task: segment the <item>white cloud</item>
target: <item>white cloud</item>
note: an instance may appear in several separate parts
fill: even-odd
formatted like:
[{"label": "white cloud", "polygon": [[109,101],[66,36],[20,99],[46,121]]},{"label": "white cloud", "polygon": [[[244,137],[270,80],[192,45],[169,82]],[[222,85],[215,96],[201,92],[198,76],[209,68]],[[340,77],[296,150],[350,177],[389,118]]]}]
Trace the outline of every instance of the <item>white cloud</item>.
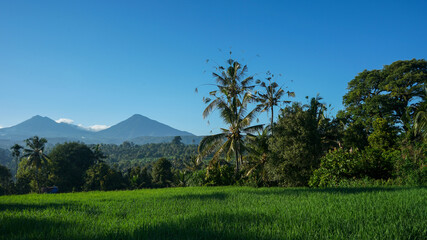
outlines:
[{"label": "white cloud", "polygon": [[94,126],[90,126],[89,129],[96,132],[99,131],[109,128],[111,126],[103,125],[92,125]]},{"label": "white cloud", "polygon": [[61,118],[55,121],[58,123],[63,123],[72,124],[74,121],[71,119],[63,118]]},{"label": "white cloud", "polygon": [[88,127],[81,125],[83,124],[78,124],[79,127],[84,129],[96,132],[99,131],[109,128],[111,126],[103,125],[93,125]]},{"label": "white cloud", "polygon": [[4,127],[0,125],[0,129],[3,128],[4,128]]}]

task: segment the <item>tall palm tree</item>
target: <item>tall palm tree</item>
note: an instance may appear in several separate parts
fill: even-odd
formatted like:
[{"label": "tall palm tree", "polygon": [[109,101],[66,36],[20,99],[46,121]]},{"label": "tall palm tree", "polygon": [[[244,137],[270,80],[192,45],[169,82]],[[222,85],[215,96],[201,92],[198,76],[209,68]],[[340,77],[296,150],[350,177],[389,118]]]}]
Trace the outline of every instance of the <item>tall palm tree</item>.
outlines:
[{"label": "tall palm tree", "polygon": [[33,137],[25,140],[27,146],[28,147],[24,149],[24,153],[23,157],[27,157],[28,161],[27,162],[27,167],[35,168],[36,174],[37,189],[40,191],[39,180],[39,176],[40,170],[44,167],[42,166],[47,164],[48,158],[44,153],[45,143],[46,145],[47,141],[45,138],[39,138],[37,135]]},{"label": "tall palm tree", "polygon": [[10,148],[12,152],[12,155],[15,159],[15,180],[16,178],[17,172],[18,170],[19,158],[21,154],[21,150],[23,147],[18,144],[15,144]]},{"label": "tall palm tree", "polygon": [[267,71],[267,83],[260,80],[255,81],[265,90],[265,93],[259,91],[257,95],[256,101],[260,103],[257,105],[261,108],[261,112],[267,111],[271,113],[270,122],[271,130],[273,133],[274,115],[274,107],[279,105],[281,103],[289,103],[292,101],[282,101],[281,99],[286,93],[288,97],[295,97],[295,92],[286,91],[280,87],[276,82],[272,81],[275,75]]},{"label": "tall palm tree", "polygon": [[209,93],[215,99],[205,98],[205,103],[209,103],[202,115],[205,119],[213,110],[218,109],[223,120],[228,125],[228,129],[222,128],[222,133],[204,137],[200,143],[198,148],[199,154],[199,160],[208,153],[216,151],[213,157],[213,161],[217,161],[222,154],[225,154],[226,159],[230,161],[233,156],[236,162],[236,176],[239,172],[242,161],[242,154],[245,149],[244,142],[244,138],[246,134],[262,129],[262,125],[249,126],[259,110],[258,106],[248,113],[248,104],[254,101],[254,95],[249,91],[256,86],[250,84],[254,77],[245,77],[247,70],[247,66],[242,67],[238,62],[230,59],[228,68],[220,67],[221,73],[212,73],[216,80],[218,89]]}]

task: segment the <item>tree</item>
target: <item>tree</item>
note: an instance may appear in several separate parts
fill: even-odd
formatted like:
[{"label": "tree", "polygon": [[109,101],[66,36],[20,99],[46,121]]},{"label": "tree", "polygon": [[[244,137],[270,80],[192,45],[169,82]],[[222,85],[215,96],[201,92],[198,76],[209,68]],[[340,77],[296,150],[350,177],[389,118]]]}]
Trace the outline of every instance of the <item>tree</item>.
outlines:
[{"label": "tree", "polygon": [[158,187],[168,187],[172,186],[173,178],[172,169],[172,165],[170,161],[169,161],[165,158],[160,158],[159,160],[154,163],[152,170],[152,180],[154,185]]},{"label": "tree", "polygon": [[326,152],[333,147],[337,147],[338,134],[337,131],[337,122],[326,117],[326,106],[320,102],[321,98],[318,96],[310,100],[310,104],[306,105],[302,105],[299,103],[295,103],[283,109],[278,121],[276,128],[276,133],[269,139],[269,149],[272,155],[272,161],[268,162],[272,181],[277,181],[280,185],[289,186],[306,186],[311,175],[314,169],[318,168],[320,161],[320,157]]},{"label": "tree", "polygon": [[129,181],[131,189],[136,189],[147,188],[151,187],[152,179],[152,178],[148,171],[147,167],[142,168],[138,166],[135,166],[130,169],[128,176]]},{"label": "tree", "polygon": [[222,133],[204,137],[201,141],[198,148],[199,154],[199,160],[208,153],[216,151],[212,161],[218,161],[221,155],[225,153],[226,159],[230,161],[233,154],[236,164],[235,172],[237,177],[240,171],[240,166],[242,163],[242,154],[245,149],[243,140],[246,134],[262,129],[262,125],[249,126],[259,110],[260,109],[256,108],[248,112],[248,104],[254,101],[254,95],[249,91],[256,86],[252,85],[253,76],[245,77],[247,70],[247,66],[242,66],[236,61],[231,59],[227,61],[229,65],[226,70],[223,66],[219,66],[220,73],[213,73],[217,83],[215,86],[219,89],[209,93],[215,99],[208,98],[204,98],[204,103],[209,103],[203,113],[205,119],[214,109],[218,109],[223,120],[228,126],[228,128],[221,128]]},{"label": "tree", "polygon": [[9,169],[2,165],[0,165],[0,196],[2,195],[11,193],[12,187],[12,176]]},{"label": "tree", "polygon": [[181,145],[182,143],[182,138],[179,136],[175,136],[172,141],[172,144],[177,145]]},{"label": "tree", "polygon": [[21,150],[23,147],[18,144],[15,144],[10,148],[12,152],[12,156],[15,158],[15,177],[18,171],[19,159],[21,155]]},{"label": "tree", "polygon": [[24,148],[24,153],[23,157],[26,157],[27,159],[26,163],[26,167],[30,167],[35,169],[36,181],[37,187],[37,191],[40,192],[40,178],[39,174],[42,169],[42,168],[46,166],[48,162],[48,157],[44,153],[45,143],[46,145],[47,141],[45,138],[40,138],[37,136],[33,137],[25,140],[27,147],[28,148]]},{"label": "tree", "polygon": [[256,101],[259,102],[259,107],[261,110],[261,112],[266,111],[271,113],[270,122],[271,130],[273,133],[274,113],[274,107],[279,105],[281,103],[289,103],[292,101],[283,101],[281,100],[286,93],[288,97],[295,97],[295,93],[293,92],[283,90],[276,82],[272,81],[275,75],[267,71],[267,76],[266,80],[269,82],[264,82],[260,80],[257,80],[256,83],[261,85],[260,86],[265,89],[265,93],[261,92],[257,93]]},{"label": "tree", "polygon": [[[80,191],[84,183],[84,176],[86,171],[97,161],[98,161],[95,154],[89,147],[82,143],[71,142],[56,145],[52,150],[49,155],[49,159],[51,160],[52,167],[51,171],[53,180],[60,190],[62,192],[67,192],[75,190]],[[97,152],[98,156],[103,153]]]},{"label": "tree", "polygon": [[94,190],[99,190],[104,191],[124,189],[127,188],[123,177],[120,171],[110,168],[107,164],[103,162],[99,162],[89,167],[86,172],[84,178],[85,182],[83,186],[83,190],[87,191]]},{"label": "tree", "polygon": [[109,157],[107,156],[102,152],[100,148],[100,144],[97,144],[96,146],[92,148],[93,153],[94,155],[95,163],[100,163],[105,161],[103,160]]},{"label": "tree", "polygon": [[348,91],[343,98],[343,102],[346,109],[339,113],[339,117],[343,119],[347,127],[356,126],[359,128],[363,125],[363,131],[357,131],[361,134],[364,133],[365,143],[368,135],[373,131],[373,119],[382,118],[394,125],[398,126],[404,133],[411,129],[416,110],[423,101],[423,90],[427,81],[427,62],[423,59],[418,60],[413,59],[404,61],[397,61],[379,70],[366,70],[360,73],[352,80],[348,83]]},{"label": "tree", "polygon": [[394,147],[396,143],[397,135],[397,131],[395,126],[391,126],[391,124],[384,119],[382,118],[377,118],[377,119],[373,121],[373,131],[368,138],[369,143],[372,148],[383,150],[387,150]]}]

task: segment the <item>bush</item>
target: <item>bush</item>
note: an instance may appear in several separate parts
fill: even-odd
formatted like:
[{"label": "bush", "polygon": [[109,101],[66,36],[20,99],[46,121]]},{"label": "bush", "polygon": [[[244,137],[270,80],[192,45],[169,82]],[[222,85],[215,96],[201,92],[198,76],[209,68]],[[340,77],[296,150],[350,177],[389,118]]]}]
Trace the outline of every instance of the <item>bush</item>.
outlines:
[{"label": "bush", "polygon": [[314,187],[322,187],[333,186],[340,182],[343,179],[353,178],[360,177],[361,163],[359,160],[359,155],[358,151],[350,152],[346,151],[342,149],[337,149],[339,150],[329,152],[326,156],[322,157],[319,169],[315,170],[312,176],[309,181],[309,186]]},{"label": "bush", "polygon": [[222,186],[231,185],[235,182],[234,175],[234,169],[229,163],[225,162],[219,162],[209,166],[206,173],[206,181],[205,185],[208,186]]},{"label": "bush", "polygon": [[204,186],[206,183],[206,169],[201,169],[203,170],[200,170],[193,172],[188,181],[187,186]]},{"label": "bush", "polygon": [[132,167],[128,175],[128,179],[130,188],[133,189],[149,188],[152,184],[152,179],[151,175],[148,170],[146,166],[142,168],[136,165],[136,167]]},{"label": "bush", "polygon": [[367,148],[362,151],[356,150],[351,152],[340,149],[329,152],[326,156],[322,157],[319,169],[315,170],[309,182],[309,186],[314,187],[325,187],[340,186],[341,182],[345,182],[349,180],[354,181],[360,179],[387,180],[392,178],[393,168],[393,163],[399,159],[400,151],[396,150],[391,150],[385,151],[371,148]]},{"label": "bush", "polygon": [[126,185],[124,179],[122,175],[118,170],[110,168],[106,163],[101,162],[91,166],[86,172],[85,181],[83,188],[85,191],[94,190],[100,190],[104,191],[113,190],[125,189]]},{"label": "bush", "polygon": [[427,155],[426,157],[427,149],[427,143],[418,143],[405,146],[402,148],[401,157],[397,159],[394,163],[394,176],[401,179],[407,185],[427,185]]}]

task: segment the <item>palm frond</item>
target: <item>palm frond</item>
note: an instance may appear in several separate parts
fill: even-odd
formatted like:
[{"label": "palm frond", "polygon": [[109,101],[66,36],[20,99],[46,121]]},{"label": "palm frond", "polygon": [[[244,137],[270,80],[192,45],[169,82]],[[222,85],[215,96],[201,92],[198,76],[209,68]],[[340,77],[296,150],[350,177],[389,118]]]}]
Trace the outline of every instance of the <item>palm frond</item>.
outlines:
[{"label": "palm frond", "polygon": [[[245,128],[244,131],[246,133],[249,135],[250,133],[259,132],[257,131],[262,131],[264,128],[264,124],[258,124],[260,125],[256,125]],[[254,136],[252,134],[250,135]]]},{"label": "palm frond", "polygon": [[248,77],[241,82],[241,83],[243,87],[247,87],[248,84],[252,81],[254,77],[252,76],[250,76]]},{"label": "palm frond", "polygon": [[220,155],[225,152],[227,156],[226,156],[228,160],[228,153],[230,149],[230,146],[232,141],[229,138],[228,140],[224,142],[224,144],[220,147],[219,148],[216,152],[213,157],[214,160],[219,159]]},{"label": "palm frond", "polygon": [[216,99],[211,102],[210,103],[205,109],[203,112],[203,118],[206,118],[215,108],[220,100],[221,99],[216,98],[218,99]]},{"label": "palm frond", "polygon": [[[199,155],[203,155],[211,150],[211,148],[216,146],[218,143],[219,142],[223,141],[226,138],[227,134],[223,133],[219,133],[221,134],[218,134],[207,136],[204,137],[199,144],[198,149]],[[208,149],[210,150],[206,152],[206,149]]]},{"label": "palm frond", "polygon": [[242,127],[246,127],[250,125],[252,121],[256,116],[256,115],[260,110],[260,108],[258,106],[256,107],[248,114],[242,119],[239,125]]}]

